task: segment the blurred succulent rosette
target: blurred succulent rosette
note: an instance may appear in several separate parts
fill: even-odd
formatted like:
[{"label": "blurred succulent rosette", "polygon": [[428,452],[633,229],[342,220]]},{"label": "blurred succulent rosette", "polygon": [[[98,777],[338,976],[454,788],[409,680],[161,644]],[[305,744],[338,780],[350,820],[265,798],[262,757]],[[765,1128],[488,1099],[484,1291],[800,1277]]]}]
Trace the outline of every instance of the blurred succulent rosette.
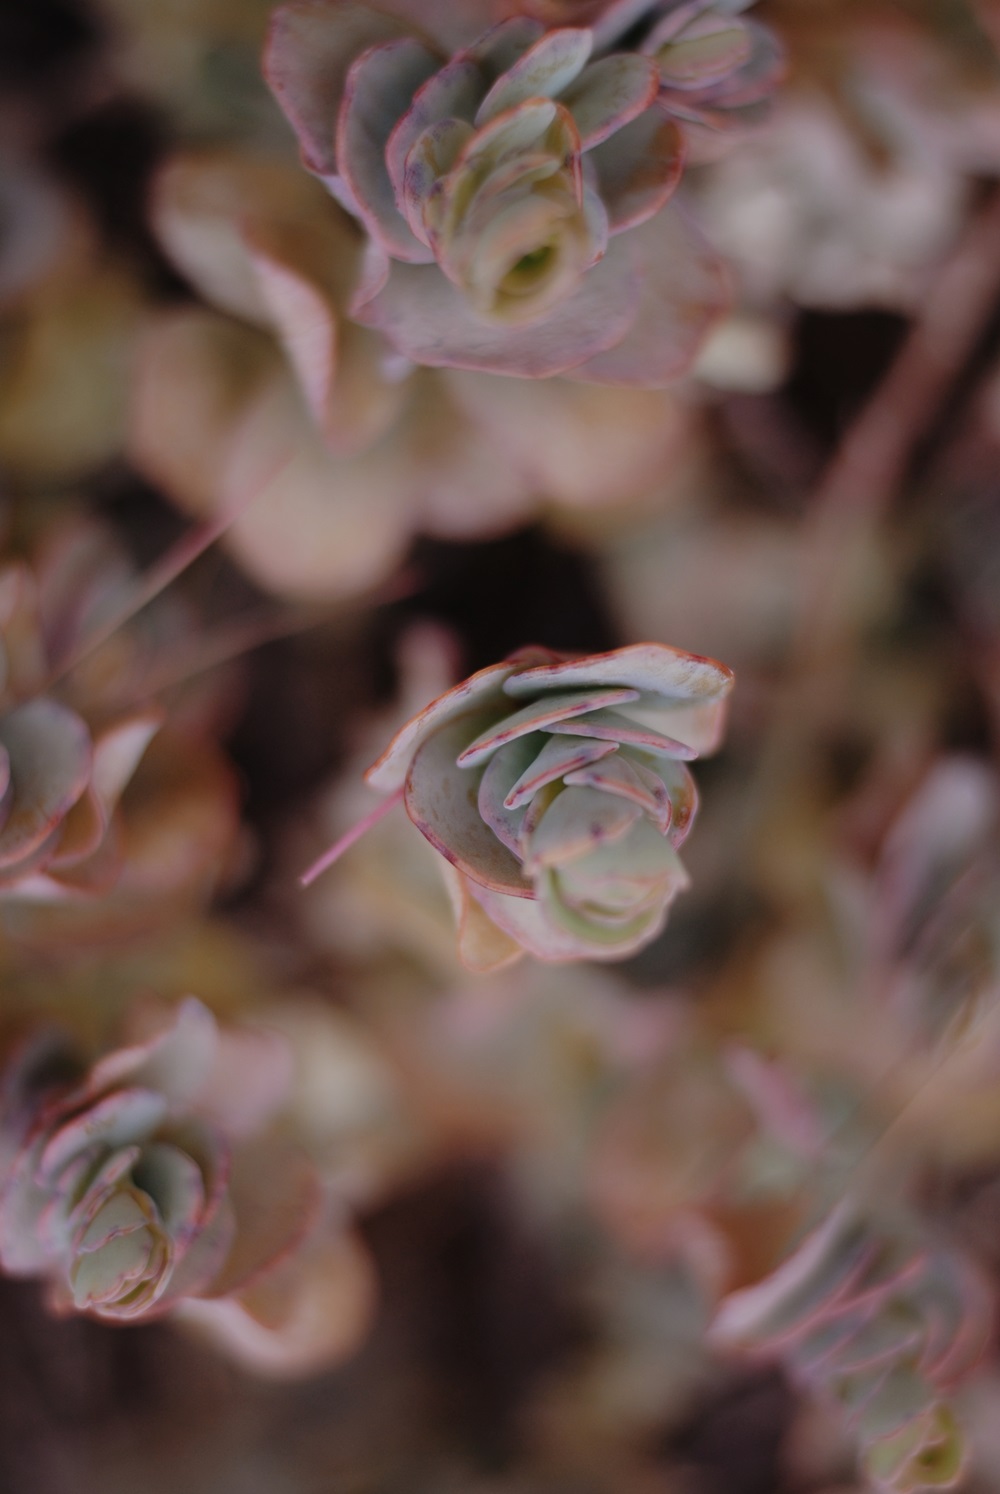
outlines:
[{"label": "blurred succulent rosette", "polygon": [[717,1346],[781,1361],[804,1389],[838,1405],[846,1413],[862,1451],[864,1472],[872,1488],[891,1494],[910,1494],[956,1486],[965,1468],[965,1436],[946,1397],[975,1367],[989,1344],[994,1312],[993,1293],[977,1269],[960,1252],[924,1238],[912,1219],[880,1219],[854,1199],[847,1199],[831,1212],[776,1271],[758,1283],[730,1295],[722,1304],[709,1335]]},{"label": "blurred succulent rosette", "polygon": [[649,40],[656,54],[614,47],[629,30],[628,16],[603,20],[596,30],[517,14],[490,26],[495,11],[489,5],[375,7],[335,0],[295,0],[275,13],[264,64],[271,87],[298,134],[305,163],[361,223],[368,237],[366,260],[350,306],[354,319],[381,332],[397,352],[412,362],[533,378],[562,374],[588,382],[654,387],[672,382],[685,371],[728,298],[721,266],[671,198],[683,172],[686,136],[660,93],[670,44],[655,26]]},{"label": "blurred succulent rosette", "polygon": [[272,1124],[293,1076],[290,1049],[279,1032],[252,1025],[223,1029],[202,1002],[190,997],[173,1010],[154,1014],[153,1032],[86,1067],[71,1041],[53,1031],[36,1031],[5,1068],[1,1135],[0,1264],[12,1276],[45,1278],[54,1311],[83,1312],[110,1323],[138,1323],[171,1313],[185,1319],[251,1369],[274,1374],[305,1373],[352,1351],[367,1327],[372,1299],[372,1277],[365,1252],[344,1223],[329,1218],[318,1173],[304,1152]]},{"label": "blurred succulent rosette", "polygon": [[175,700],[175,721],[166,728],[167,713],[158,699],[157,675],[168,657],[180,663],[179,642],[190,647],[191,618],[177,599],[165,599],[136,620],[131,615],[141,582],[110,531],[81,512],[64,512],[59,523],[40,535],[27,557],[10,558],[0,568],[0,922],[14,939],[46,939],[55,932],[99,943],[173,915],[213,884],[231,847],[238,817],[233,772],[212,740],[212,709]]},{"label": "blurred succulent rosette", "polygon": [[528,951],[542,960],[621,959],[642,947],[661,931],[671,900],[689,882],[677,853],[691,826],[698,799],[686,761],[715,748],[721,735],[732,673],[719,663],[657,644],[643,644],[577,659],[539,648],[526,649],[458,684],[402,728],[366,776],[371,787],[402,798],[409,816],[444,859],[458,917],[460,954],[471,968],[493,969]]}]

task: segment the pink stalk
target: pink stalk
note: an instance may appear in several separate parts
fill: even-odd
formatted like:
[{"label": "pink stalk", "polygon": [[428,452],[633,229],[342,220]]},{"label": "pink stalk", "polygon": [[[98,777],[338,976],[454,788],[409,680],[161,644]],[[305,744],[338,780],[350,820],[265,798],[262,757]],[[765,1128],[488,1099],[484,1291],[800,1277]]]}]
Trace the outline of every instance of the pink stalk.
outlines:
[{"label": "pink stalk", "polygon": [[331,866],[354,844],[389,812],[398,803],[402,801],[404,788],[400,787],[347,832],[299,877],[299,883],[304,888],[308,887]]}]

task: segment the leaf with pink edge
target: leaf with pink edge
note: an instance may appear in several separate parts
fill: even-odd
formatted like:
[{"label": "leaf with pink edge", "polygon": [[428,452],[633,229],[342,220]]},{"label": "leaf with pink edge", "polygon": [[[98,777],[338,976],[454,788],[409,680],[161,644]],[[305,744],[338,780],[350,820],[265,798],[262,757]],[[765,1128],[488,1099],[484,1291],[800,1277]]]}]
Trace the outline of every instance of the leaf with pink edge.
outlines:
[{"label": "leaf with pink edge", "polygon": [[173,1112],[189,1106],[206,1084],[217,1056],[219,1031],[213,1014],[196,998],[188,997],[168,1016],[163,1030],[145,1042],[114,1051],[98,1062],[91,1071],[87,1093],[93,1095],[128,1080],[131,1084],[157,1091]]},{"label": "leaf with pink edge", "polygon": [[605,844],[622,839],[642,814],[640,806],[633,801],[586,786],[570,786],[560,791],[542,816],[536,828],[525,840],[525,870],[532,874],[548,867],[559,867],[589,855]]},{"label": "leaf with pink edge", "polygon": [[452,59],[417,89],[410,106],[398,119],[390,134],[385,151],[386,165],[400,211],[404,211],[406,161],[411,150],[427,129],[449,118],[471,123],[484,86],[483,76],[478,66],[471,58],[460,56]]},{"label": "leaf with pink edge", "polygon": [[571,85],[560,94],[560,102],[571,111],[580,134],[582,149],[591,150],[640,115],[651,105],[658,91],[659,73],[652,59],[632,53],[602,58],[590,64]]},{"label": "leaf with pink edge", "polygon": [[541,750],[512,785],[504,801],[506,809],[516,810],[529,802],[539,790],[551,783],[556,782],[618,751],[617,742],[585,739],[567,740],[552,736],[545,741]]},{"label": "leaf with pink edge", "polygon": [[[413,145],[406,158],[403,179],[403,194],[401,209],[415,235],[423,241],[430,240],[426,209],[437,185],[453,168],[472,138],[472,127],[462,119],[447,117],[428,127]],[[363,304],[360,295],[354,304]]]},{"label": "leaf with pink edge", "polygon": [[728,695],[735,680],[732,671],[715,660],[657,643],[640,643],[608,652],[518,669],[503,683],[503,693],[511,697],[532,696],[545,689],[571,689],[595,686],[618,686],[658,695],[677,703]]},{"label": "leaf with pink edge", "polygon": [[[559,963],[583,959],[616,960],[623,957],[621,949],[595,948],[550,920],[539,904],[508,896],[470,881],[468,890],[491,920],[526,952],[545,963]],[[639,948],[646,938],[640,935],[634,947]]]},{"label": "leaf with pink edge", "polygon": [[407,27],[385,13],[363,4],[339,3],[335,0],[295,0],[274,12],[264,54],[264,76],[298,136],[305,165],[324,176],[338,172],[335,144],[336,122],[350,67],[361,52],[376,44],[409,34]]},{"label": "leaf with pink edge", "polygon": [[581,73],[589,60],[592,48],[592,34],[586,29],[561,28],[546,33],[498,78],[481,103],[475,119],[476,126],[483,126],[502,113],[532,99],[543,97],[557,98]]},{"label": "leaf with pink edge", "polygon": [[462,769],[481,765],[499,748],[519,737],[535,732],[552,730],[558,722],[578,718],[617,704],[625,704],[639,700],[639,692],[625,687],[606,687],[582,691],[544,694],[530,704],[509,714],[473,739],[457,756],[457,765]]},{"label": "leaf with pink edge", "polygon": [[462,966],[476,973],[492,973],[516,962],[524,956],[524,949],[493,922],[471,893],[469,880],[451,864],[446,862],[441,865],[455,918],[458,953]]},{"label": "leaf with pink edge", "polygon": [[506,802],[511,786],[537,757],[542,738],[536,734],[517,738],[500,747],[490,759],[480,781],[477,799],[478,808],[481,818],[518,860],[522,860],[521,837],[525,816],[523,809],[509,808]]},{"label": "leaf with pink edge", "polygon": [[548,729],[557,734],[592,736],[599,739],[612,740],[626,746],[631,746],[651,754],[690,760],[697,754],[684,743],[615,711],[595,710],[584,719],[575,718],[563,719],[553,723]]},{"label": "leaf with pink edge", "polygon": [[0,870],[13,870],[47,842],[60,822],[85,791],[91,773],[92,753],[89,731],[81,718],[68,708],[44,696],[6,713],[0,720],[0,740],[8,753],[14,798],[0,833]]},{"label": "leaf with pink edge", "polygon": [[337,145],[341,172],[351,191],[360,217],[371,235],[378,240],[392,257],[416,264],[430,264],[434,257],[427,245],[416,238],[401,213],[386,164],[386,149],[393,129],[410,104],[417,89],[437,72],[441,60],[413,38],[403,38],[371,48],[355,60],[350,69],[337,127]]},{"label": "leaf with pink edge", "polygon": [[620,752],[599,762],[594,762],[567,773],[564,780],[568,786],[590,787],[604,793],[625,798],[646,812],[661,831],[665,834],[670,825],[672,814],[671,800],[663,781],[640,763]]},{"label": "leaf with pink edge", "polygon": [[682,131],[656,102],[586,154],[587,167],[596,175],[597,189],[608,214],[610,232],[613,236],[634,229],[659,213],[679,184],[684,166],[685,144]]},{"label": "leaf with pink edge", "polygon": [[752,48],[751,38],[745,23],[709,13],[692,22],[673,40],[662,39],[654,29],[645,48],[658,62],[662,83],[669,88],[699,89],[730,76],[750,59]]},{"label": "leaf with pink edge", "polygon": [[639,257],[638,273],[642,287],[640,306],[630,333],[613,347],[570,371],[573,378],[615,384],[662,387],[676,380],[688,368],[712,326],[730,303],[731,295],[724,266],[676,204],[670,204],[623,239]]},{"label": "leaf with pink edge", "polygon": [[365,773],[365,781],[372,787],[384,793],[391,793],[402,787],[415,752],[430,735],[456,718],[466,716],[493,705],[499,717],[504,705],[501,689],[503,683],[519,666],[517,662],[509,660],[479,671],[434,701],[410,721],[399,731],[379,758]]},{"label": "leaf with pink edge", "polygon": [[404,803],[411,819],[439,853],[473,880],[512,896],[530,899],[535,894],[522,874],[520,863],[483,820],[478,809],[479,775],[457,769],[454,760],[478,722],[474,719],[461,718],[437,730],[424,740],[413,758],[407,776]]},{"label": "leaf with pink edge", "polygon": [[319,1177],[311,1160],[296,1144],[284,1137],[269,1135],[243,1144],[234,1155],[228,1182],[228,1196],[235,1215],[236,1229],[232,1247],[208,1294],[217,1298],[250,1287],[256,1279],[299,1246],[317,1222],[321,1204]]},{"label": "leaf with pink edge", "polygon": [[376,1278],[367,1252],[354,1233],[337,1233],[319,1236],[315,1242],[266,1274],[259,1282],[237,1295],[211,1299],[188,1299],[177,1309],[177,1317],[243,1367],[260,1376],[283,1379],[316,1373],[348,1357],[359,1348],[371,1325],[376,1299]]},{"label": "leaf with pink edge", "polygon": [[153,1135],[166,1116],[168,1107],[164,1098],[153,1090],[133,1088],[118,1090],[92,1103],[85,1109],[71,1116],[48,1137],[36,1164],[36,1179],[40,1184],[51,1185],[75,1157],[96,1143],[113,1148],[141,1141]]}]

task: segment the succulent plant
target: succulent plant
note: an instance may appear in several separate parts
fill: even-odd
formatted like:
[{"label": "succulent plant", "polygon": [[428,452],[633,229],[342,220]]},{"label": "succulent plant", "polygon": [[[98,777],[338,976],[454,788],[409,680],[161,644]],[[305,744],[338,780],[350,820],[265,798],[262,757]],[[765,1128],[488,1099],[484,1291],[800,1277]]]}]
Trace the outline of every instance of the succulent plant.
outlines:
[{"label": "succulent plant", "polygon": [[130,615],[141,585],[130,562],[108,530],[80,512],[63,512],[59,524],[43,531],[25,557],[0,563],[0,926],[16,943],[46,942],[55,953],[65,943],[100,944],[176,916],[215,882],[233,840],[237,811],[233,771],[211,739],[215,702],[199,702],[197,689],[175,699],[175,723],[164,733],[165,712],[158,702],[155,675],[179,640],[190,641],[192,618],[177,598],[163,598],[136,619]]},{"label": "succulent plant", "polygon": [[[53,1308],[119,1323],[139,1322],[179,1309],[252,1366],[287,1372],[309,1367],[353,1344],[369,1306],[370,1282],[357,1246],[334,1235],[328,1243],[357,1289],[353,1304],[340,1293],[338,1315],[316,1310],[302,1322],[302,1303],[315,1310],[339,1298],[323,1284],[331,1269],[330,1249],[315,1249],[323,1225],[320,1181],[304,1152],[267,1129],[291,1079],[290,1054],[281,1034],[261,1028],[222,1029],[203,1003],[188,997],[152,1036],[107,1054],[88,1070],[65,1037],[38,1031],[6,1069],[0,1122],[0,1265],[12,1276],[46,1278]],[[291,1298],[278,1305],[289,1263],[299,1267]]]},{"label": "succulent plant", "polygon": [[[532,16],[514,15],[474,36],[473,22],[488,26],[491,6],[431,7],[414,30],[414,7],[398,4],[379,9],[345,0],[292,0],[274,18],[264,65],[270,84],[300,138],[304,162],[364,225],[369,251],[350,309],[355,320],[380,330],[397,351],[413,362],[537,378],[557,374],[599,383],[656,386],[671,382],[685,370],[727,298],[720,266],[671,199],[682,173],[686,137],[660,95],[664,62],[632,48],[608,50],[619,34],[607,21],[608,43],[586,26],[547,25]],[[673,17],[651,32],[651,43],[665,54],[685,51]],[[712,51],[712,37],[694,43]]]},{"label": "succulent plant", "polygon": [[[578,659],[533,646],[481,671],[435,701],[403,727],[365,777],[371,786],[402,800],[411,819],[444,859],[459,921],[460,953],[472,968],[497,968],[526,950],[542,960],[621,959],[649,942],[662,928],[670,902],[689,882],[677,853],[697,810],[696,789],[685,762],[717,746],[733,674],[714,661],[657,644],[642,644]],[[338,853],[337,846],[311,875]]]},{"label": "succulent plant", "polygon": [[944,1395],[973,1368],[989,1342],[992,1319],[991,1295],[972,1265],[956,1252],[914,1239],[910,1228],[875,1223],[849,1201],[838,1207],[770,1277],[725,1299],[711,1331],[716,1344],[782,1360],[800,1383],[837,1402],[848,1414],[863,1452],[864,1471],[875,1488],[899,1494],[954,1487],[964,1465],[964,1438]]}]

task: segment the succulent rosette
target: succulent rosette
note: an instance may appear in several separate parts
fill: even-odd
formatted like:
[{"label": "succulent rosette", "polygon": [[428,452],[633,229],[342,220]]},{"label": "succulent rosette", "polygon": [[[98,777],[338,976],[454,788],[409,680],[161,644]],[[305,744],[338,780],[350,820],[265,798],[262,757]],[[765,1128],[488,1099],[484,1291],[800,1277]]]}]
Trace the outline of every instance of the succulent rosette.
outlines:
[{"label": "succulent rosette", "polygon": [[365,776],[372,787],[403,798],[408,815],[453,870],[448,879],[458,911],[460,952],[473,968],[495,968],[526,950],[542,960],[621,959],[648,943],[663,927],[670,902],[689,883],[677,852],[691,826],[698,799],[686,761],[717,746],[733,674],[716,662],[657,644],[642,644],[578,659],[537,648],[527,649],[455,686],[404,727]]},{"label": "succulent rosette", "polygon": [[911,1228],[875,1223],[849,1201],[838,1207],[771,1276],[725,1299],[711,1331],[717,1345],[783,1361],[802,1385],[840,1404],[850,1418],[863,1452],[864,1469],[874,1488],[896,1494],[955,1487],[965,1467],[965,1439],[945,1396],[975,1367],[989,1343],[993,1317],[992,1293],[973,1266],[958,1253],[920,1240]]},{"label": "succulent rosette", "polygon": [[[81,1312],[114,1323],[139,1322],[177,1310],[254,1368],[286,1373],[306,1369],[353,1346],[370,1308],[370,1273],[357,1245],[342,1231],[316,1243],[323,1232],[322,1190],[315,1169],[304,1153],[270,1127],[293,1075],[288,1045],[279,1033],[262,1028],[222,1029],[202,1002],[188,997],[153,1035],[103,1057],[88,1070],[66,1038],[38,1033],[5,1072],[0,1139],[0,1266],[12,1276],[45,1278],[55,1310]],[[327,1291],[334,1256],[356,1285],[353,1302],[343,1292],[344,1276]],[[326,1312],[336,1298],[340,1313]]]},{"label": "succulent rosette", "polygon": [[381,332],[411,362],[536,378],[559,374],[600,383],[658,387],[683,374],[727,298],[721,267],[671,198],[684,168],[685,134],[660,97],[662,62],[630,47],[615,53],[588,26],[548,26],[532,16],[512,15],[455,49],[455,37],[467,37],[476,19],[487,27],[492,7],[466,4],[447,19],[444,7],[431,7],[414,30],[414,7],[398,4],[379,9],[345,0],[294,0],[276,13],[264,63],[271,86],[299,136],[304,160],[368,232],[368,254],[350,311],[356,320]]},{"label": "succulent rosette", "polygon": [[71,513],[33,545],[31,557],[0,564],[0,924],[18,943],[79,933],[92,944],[144,929],[206,895],[221,869],[235,833],[236,793],[231,769],[211,738],[222,693],[175,695],[175,725],[164,731],[165,712],[156,699],[156,674],[181,640],[189,644],[192,618],[176,598],[163,598],[137,618],[130,616],[141,582],[109,531],[80,513]]}]

